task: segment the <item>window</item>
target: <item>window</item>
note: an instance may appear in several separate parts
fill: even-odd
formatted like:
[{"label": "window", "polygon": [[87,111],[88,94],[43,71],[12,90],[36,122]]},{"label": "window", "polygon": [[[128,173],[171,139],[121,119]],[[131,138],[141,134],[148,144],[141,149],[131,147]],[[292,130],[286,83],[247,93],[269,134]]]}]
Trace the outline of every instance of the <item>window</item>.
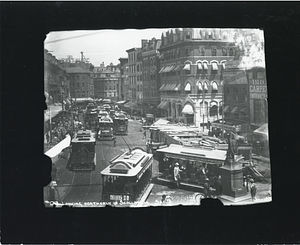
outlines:
[{"label": "window", "polygon": [[257,79],[264,79],[265,78],[264,73],[265,72],[257,72]]},{"label": "window", "polygon": [[217,91],[218,93],[218,86],[216,82],[213,82],[212,85],[212,92],[216,93]]},{"label": "window", "polygon": [[205,56],[205,48],[204,47],[200,47],[199,49],[200,53],[201,56]]},{"label": "window", "polygon": [[234,52],[233,48],[230,48],[229,52],[229,56],[234,56]]},{"label": "window", "polygon": [[190,48],[186,48],[185,50],[185,54],[186,56],[190,56]]},{"label": "window", "polygon": [[227,56],[228,54],[227,48],[226,47],[222,47],[222,54],[223,56]]},{"label": "window", "polygon": [[216,48],[212,48],[211,50],[212,56],[216,56],[217,52],[217,49]]},{"label": "window", "polygon": [[77,80],[79,80],[79,75],[77,75]]},{"label": "window", "polygon": [[190,34],[186,35],[186,39],[190,39],[190,35],[188,35]]}]

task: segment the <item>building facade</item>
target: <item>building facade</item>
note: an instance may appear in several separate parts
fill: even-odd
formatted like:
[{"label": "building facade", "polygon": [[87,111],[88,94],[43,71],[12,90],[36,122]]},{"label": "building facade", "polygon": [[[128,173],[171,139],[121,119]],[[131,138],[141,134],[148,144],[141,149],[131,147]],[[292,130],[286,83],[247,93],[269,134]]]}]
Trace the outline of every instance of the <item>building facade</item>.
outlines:
[{"label": "building facade", "polygon": [[176,28],[162,34],[161,38],[160,55],[160,68],[159,72],[161,85],[159,89],[161,96],[161,102],[158,106],[165,116],[199,126],[218,119],[221,117],[222,99],[223,88],[222,73],[228,60],[232,60],[236,52],[236,48],[233,39],[233,33],[226,29]]},{"label": "building facade", "polygon": [[128,78],[128,58],[119,58],[120,66],[120,100],[125,101],[127,100],[127,96],[129,92],[128,92],[129,90],[128,85],[129,87]]},{"label": "building facade", "polygon": [[70,92],[70,78],[66,71],[61,64],[61,62],[54,57],[56,56],[54,56],[46,50],[44,50],[44,84],[45,88],[44,89],[47,94],[51,96],[52,99],[47,101],[50,103],[61,103],[65,104],[65,100],[69,98]]},{"label": "building facade", "polygon": [[143,99],[142,101],[144,114],[147,113],[153,113],[159,115],[157,107],[160,102],[160,90],[159,92],[160,82],[159,69],[160,65],[159,60],[159,49],[161,44],[161,40],[153,38],[150,40],[142,40],[142,61],[143,59],[142,66],[142,74],[143,84],[142,89],[143,93],[142,95]]},{"label": "building facade", "polygon": [[94,67],[93,71],[94,89],[95,98],[101,99],[109,98],[116,101],[119,99],[120,91],[120,70],[118,65],[113,65],[112,63],[109,65],[105,67],[103,62],[99,67]]},{"label": "building facade", "polygon": [[86,98],[90,97],[93,98],[94,96],[94,85],[93,81],[92,74],[89,70],[86,70],[80,67],[69,67],[65,69],[70,77],[70,93],[72,98]]},{"label": "building facade", "polygon": [[[129,93],[130,93],[128,97],[130,98],[131,102],[131,109],[137,109],[137,64],[139,63],[140,66],[141,60],[137,61],[138,59],[138,53],[142,52],[140,48],[132,48],[128,50],[125,51],[128,53],[128,65],[129,71],[128,75],[129,83]],[[141,73],[139,70],[139,74]]]}]

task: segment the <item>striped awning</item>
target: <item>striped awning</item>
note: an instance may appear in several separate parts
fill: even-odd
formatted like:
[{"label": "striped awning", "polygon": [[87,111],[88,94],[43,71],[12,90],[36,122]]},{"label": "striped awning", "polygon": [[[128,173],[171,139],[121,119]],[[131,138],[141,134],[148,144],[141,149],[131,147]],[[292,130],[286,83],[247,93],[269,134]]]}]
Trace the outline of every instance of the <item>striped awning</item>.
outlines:
[{"label": "striped awning", "polygon": [[200,70],[202,70],[202,64],[201,63],[197,63],[197,68]]},{"label": "striped awning", "polygon": [[163,88],[167,85],[163,84],[159,89],[161,91],[165,89]]},{"label": "striped awning", "polygon": [[158,104],[157,108],[161,108],[162,104],[163,106],[164,101],[161,101],[159,105]]},{"label": "striped awning", "polygon": [[205,70],[209,70],[208,69],[207,63],[203,63],[203,67]]},{"label": "striped awning", "polygon": [[178,84],[174,89],[175,91],[179,91],[181,86],[181,84]]},{"label": "striped awning", "polygon": [[217,83],[215,82],[213,82],[212,85],[212,90],[217,91],[218,91]]},{"label": "striped awning", "polygon": [[224,111],[222,112],[227,113],[229,111],[230,107],[229,106],[225,106]]},{"label": "striped awning", "polygon": [[231,114],[235,114],[237,112],[238,108],[239,107],[234,107],[231,112]]},{"label": "striped awning", "polygon": [[164,101],[160,108],[163,109],[167,109],[168,107],[168,101]]},{"label": "striped awning", "polygon": [[204,82],[204,90],[208,90],[208,86],[206,82]]},{"label": "striped awning", "polygon": [[200,81],[198,84],[198,90],[202,90],[201,91],[203,90],[202,85],[202,83]]},{"label": "striped awning", "polygon": [[163,73],[163,71],[165,68],[166,67],[162,67],[159,72],[159,73]]},{"label": "striped awning", "polygon": [[187,83],[184,89],[186,91],[191,91],[191,87],[190,83]]},{"label": "striped awning", "polygon": [[174,71],[179,71],[180,69],[180,65],[177,65],[174,69]]}]

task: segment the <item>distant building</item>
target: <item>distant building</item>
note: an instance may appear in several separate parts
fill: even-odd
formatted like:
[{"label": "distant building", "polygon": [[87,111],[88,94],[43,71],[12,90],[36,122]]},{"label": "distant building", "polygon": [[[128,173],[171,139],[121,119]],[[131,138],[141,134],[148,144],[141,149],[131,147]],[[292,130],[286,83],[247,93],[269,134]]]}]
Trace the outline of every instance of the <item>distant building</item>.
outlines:
[{"label": "distant building", "polygon": [[49,52],[45,48],[44,53],[44,80],[45,92],[51,97],[48,97],[52,99],[48,100],[49,105],[50,104],[55,103],[61,103],[66,104],[65,99],[69,98],[70,90],[70,78],[65,69],[61,66],[61,62],[54,56]]},{"label": "distant building", "polygon": [[128,98],[129,89],[128,74],[128,58],[119,58],[120,64],[120,100],[126,101]]},{"label": "distant building", "polygon": [[197,126],[206,125],[208,121],[213,121],[221,118],[222,98],[223,88],[222,73],[228,60],[233,60],[236,50],[233,38],[232,33],[225,29],[187,28],[176,28],[163,33],[161,37],[160,56],[160,68],[159,72],[161,85],[159,89],[161,98],[161,101],[158,107],[162,112],[162,114],[168,117],[183,121],[189,124],[193,124]]},{"label": "distant building", "polygon": [[159,89],[160,85],[159,66],[160,68],[159,59],[159,53],[158,48],[159,50],[161,44],[161,40],[153,38],[150,40],[142,40],[142,51],[141,53],[143,62],[142,63],[142,77],[143,82],[142,89],[143,93],[142,96],[143,110],[144,114],[147,113],[153,113],[159,115],[157,107],[160,102],[160,96]]},{"label": "distant building", "polygon": [[103,62],[99,67],[97,66],[94,67],[93,70],[94,92],[95,98],[109,98],[115,100],[119,100],[120,90],[120,72],[119,65],[115,65],[111,64],[105,67]]},{"label": "distant building", "polygon": [[70,77],[70,87],[71,97],[74,98],[83,98],[94,97],[94,88],[93,79],[91,76],[91,72],[80,67],[69,67],[65,69]]},{"label": "distant building", "polygon": [[[138,77],[137,79],[138,73],[140,77],[140,66],[141,60],[138,60],[138,53],[140,53],[141,49],[139,48],[132,48],[125,51],[128,53],[128,66],[129,70],[128,74],[129,82],[129,95],[131,102],[131,109],[137,109],[137,99],[138,101],[137,94],[137,83]],[[139,71],[137,74],[137,69],[139,69]],[[140,78],[139,76],[139,80],[140,82]],[[136,67],[138,66],[139,68]]]}]

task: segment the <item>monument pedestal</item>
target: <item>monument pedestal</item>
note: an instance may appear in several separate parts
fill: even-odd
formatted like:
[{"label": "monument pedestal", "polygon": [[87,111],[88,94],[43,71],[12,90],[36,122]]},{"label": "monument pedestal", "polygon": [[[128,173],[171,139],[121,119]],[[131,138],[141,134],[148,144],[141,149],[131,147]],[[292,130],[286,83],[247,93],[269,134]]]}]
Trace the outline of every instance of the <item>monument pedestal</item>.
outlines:
[{"label": "monument pedestal", "polygon": [[243,172],[242,165],[234,160],[235,159],[228,159],[228,157],[225,161],[225,165],[220,168],[221,169],[222,187],[222,195],[219,197],[233,202],[237,202],[248,199],[249,197],[250,199],[249,194],[245,188],[243,186]]}]

